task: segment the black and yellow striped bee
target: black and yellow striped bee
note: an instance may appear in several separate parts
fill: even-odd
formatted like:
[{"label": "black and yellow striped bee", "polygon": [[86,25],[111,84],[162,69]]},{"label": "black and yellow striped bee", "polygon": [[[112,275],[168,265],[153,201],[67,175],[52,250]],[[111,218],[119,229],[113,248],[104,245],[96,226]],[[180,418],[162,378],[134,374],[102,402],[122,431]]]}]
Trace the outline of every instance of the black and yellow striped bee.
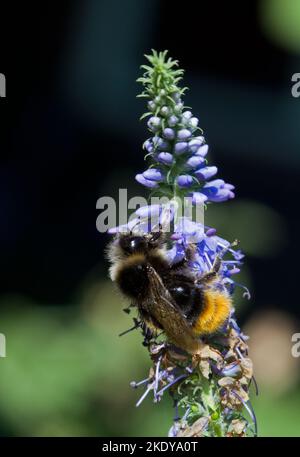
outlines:
[{"label": "black and yellow striped bee", "polygon": [[201,337],[215,333],[224,323],[230,314],[231,306],[231,299],[226,289],[214,287],[219,278],[219,271],[221,264],[221,256],[216,258],[211,270],[199,277],[188,267],[188,262],[192,259],[195,245],[190,245],[185,259],[171,266],[166,255],[166,241],[162,230],[145,234],[135,234],[131,232],[118,234],[108,247],[108,256],[111,262],[110,276],[124,295],[131,301],[131,305],[136,306],[141,320],[148,329],[155,333],[163,330],[170,341],[180,348],[192,354],[197,353],[201,347]]}]

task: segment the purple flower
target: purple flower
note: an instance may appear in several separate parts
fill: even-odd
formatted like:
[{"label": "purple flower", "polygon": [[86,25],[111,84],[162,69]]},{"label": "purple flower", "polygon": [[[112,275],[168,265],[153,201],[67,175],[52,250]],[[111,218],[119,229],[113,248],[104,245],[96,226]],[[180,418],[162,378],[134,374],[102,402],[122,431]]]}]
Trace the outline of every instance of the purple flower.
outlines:
[{"label": "purple flower", "polygon": [[189,121],[188,123],[189,127],[193,129],[197,128],[199,121],[197,117],[192,117]]},{"label": "purple flower", "polygon": [[171,140],[175,138],[175,131],[173,129],[169,128],[165,128],[163,132],[164,137],[169,140]]},{"label": "purple flower", "polygon": [[190,111],[186,111],[182,113],[182,118],[183,122],[186,121],[188,121],[192,116],[192,112]]},{"label": "purple flower", "polygon": [[232,199],[236,196],[235,195],[233,192],[229,191],[226,189],[220,189],[218,193],[214,196],[209,198],[210,201],[215,202],[222,202],[227,200]]},{"label": "purple flower", "polygon": [[147,125],[150,130],[155,132],[156,131],[159,129],[161,121],[159,117],[155,116],[152,116],[148,121]]},{"label": "purple flower", "polygon": [[221,179],[216,179],[218,180],[211,181],[207,183],[203,186],[202,191],[205,195],[207,195],[209,201],[216,202],[221,202],[234,198],[235,194],[231,191],[232,185],[228,184],[224,184],[226,183]]},{"label": "purple flower", "polygon": [[143,177],[147,179],[148,180],[159,182],[163,180],[164,178],[164,176],[160,170],[155,168],[150,168],[144,172],[143,173]]},{"label": "purple flower", "polygon": [[196,156],[194,155],[187,160],[186,164],[187,168],[197,168],[202,165],[205,164],[205,160],[204,158],[200,156]]},{"label": "purple flower", "polygon": [[156,147],[154,148],[159,148],[161,150],[167,150],[169,147],[169,143],[162,138],[158,136],[154,136],[152,139],[153,145]]},{"label": "purple flower", "polygon": [[215,194],[216,192],[217,194],[218,189],[222,187],[223,188],[225,184],[224,180],[220,179],[216,179],[216,180],[211,181],[204,186],[204,188],[209,189],[211,193]]},{"label": "purple flower", "polygon": [[136,210],[135,214],[143,218],[146,217],[152,216],[156,216],[160,214],[161,212],[161,205],[157,204],[153,205],[149,205],[141,207],[137,210]]},{"label": "purple flower", "polygon": [[162,152],[158,154],[157,158],[158,162],[159,162],[166,165],[171,165],[173,163],[174,159],[172,155],[173,154],[171,154],[167,152]]},{"label": "purple flower", "polygon": [[192,134],[190,130],[186,129],[183,129],[179,130],[177,134],[177,138],[180,140],[186,140],[190,138]]},{"label": "purple flower", "polygon": [[212,364],[212,368],[214,372],[220,376],[226,376],[235,377],[241,374],[242,372],[240,365],[240,364],[235,361],[235,362],[232,363],[227,365],[226,367],[221,370],[219,370],[216,366]]},{"label": "purple flower", "polygon": [[169,117],[168,121],[168,125],[171,127],[177,126],[175,125],[177,124],[179,120],[177,116],[173,115]]},{"label": "purple flower", "polygon": [[189,141],[189,151],[193,153],[196,153],[199,149],[199,147],[203,145],[204,139],[204,137],[202,136],[198,136]]},{"label": "purple flower", "polygon": [[[220,271],[220,282],[221,287],[225,287],[225,281],[231,286],[235,284],[231,277],[239,272],[240,259],[243,258],[239,251],[235,251],[227,240],[215,235],[216,231],[214,228],[210,228],[205,232],[204,226],[200,223],[194,221],[187,217],[180,217],[177,222],[174,228],[174,233],[170,236],[173,241],[173,246],[167,252],[167,256],[171,264],[179,262],[185,257],[186,247],[189,243],[194,243],[197,248],[191,267],[194,271],[200,275],[211,270],[213,264],[217,255],[221,255],[222,259]],[[231,256],[231,260],[224,260],[223,258],[227,251]]]},{"label": "purple flower", "polygon": [[215,228],[210,227],[206,232],[206,236],[214,236],[216,233],[217,232]]},{"label": "purple flower", "polygon": [[226,276],[230,277],[234,275],[239,273],[240,271],[240,269],[236,267],[232,268],[232,269],[227,271],[226,274]]},{"label": "purple flower", "polygon": [[198,169],[194,172],[196,176],[199,180],[207,180],[214,176],[217,172],[218,171],[217,167],[213,166],[209,166]]},{"label": "purple flower", "polygon": [[182,154],[186,152],[188,148],[188,143],[186,142],[177,142],[174,149],[175,154],[179,155]]},{"label": "purple flower", "polygon": [[195,154],[195,155],[199,156],[204,157],[206,156],[208,152],[208,148],[209,148],[207,144],[206,144],[202,146],[201,146],[197,148],[196,147]]},{"label": "purple flower", "polygon": [[181,175],[177,177],[177,182],[178,186],[183,188],[190,187],[192,185],[193,181],[193,177],[189,175]]},{"label": "purple flower", "polygon": [[[203,239],[204,235],[204,226],[201,224],[193,221],[187,217],[180,217],[174,229],[174,234],[173,238],[175,242],[176,249],[173,248],[172,253],[178,256],[178,252],[182,252],[182,249],[186,250],[186,245],[189,243],[199,243]],[[172,263],[176,263],[174,258]],[[169,252],[169,257],[171,254]]]},{"label": "purple flower", "polygon": [[144,177],[143,174],[137,174],[135,177],[136,181],[145,186],[149,188],[154,188],[158,187],[158,183],[154,181],[149,180]]},{"label": "purple flower", "polygon": [[143,147],[148,151],[146,152],[152,153],[154,151],[154,147],[153,143],[151,139],[149,139],[144,142]]},{"label": "purple flower", "polygon": [[200,192],[193,192],[191,195],[192,199],[192,203],[196,205],[201,205],[205,203],[206,200],[207,202],[207,196],[204,194]]}]

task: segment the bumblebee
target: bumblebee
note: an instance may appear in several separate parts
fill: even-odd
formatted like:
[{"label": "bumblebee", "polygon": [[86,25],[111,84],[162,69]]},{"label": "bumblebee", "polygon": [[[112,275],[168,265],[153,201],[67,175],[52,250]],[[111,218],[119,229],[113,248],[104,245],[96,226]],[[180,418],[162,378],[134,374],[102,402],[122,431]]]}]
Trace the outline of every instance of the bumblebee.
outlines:
[{"label": "bumblebee", "polygon": [[136,306],[141,320],[147,329],[156,334],[162,330],[170,341],[180,348],[192,354],[199,352],[202,346],[200,337],[214,333],[224,324],[230,313],[231,307],[231,299],[226,289],[219,290],[215,285],[221,264],[221,256],[216,257],[215,261],[210,271],[204,274],[199,279],[188,267],[188,263],[193,257],[195,245],[189,245],[186,257],[180,262],[170,265],[166,255],[166,241],[162,230],[141,235],[130,232],[117,235],[108,248],[108,256],[111,263],[110,272],[111,279],[116,283],[122,294],[131,301],[131,306]]}]

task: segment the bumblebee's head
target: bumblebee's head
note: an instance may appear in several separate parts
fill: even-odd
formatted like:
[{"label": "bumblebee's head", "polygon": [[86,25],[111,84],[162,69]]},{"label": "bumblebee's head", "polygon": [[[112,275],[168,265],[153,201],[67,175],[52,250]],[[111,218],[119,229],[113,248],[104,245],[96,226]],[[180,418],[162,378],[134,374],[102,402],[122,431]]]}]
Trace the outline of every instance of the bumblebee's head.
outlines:
[{"label": "bumblebee's head", "polygon": [[148,249],[148,244],[149,244],[147,240],[144,236],[141,236],[128,234],[123,236],[119,239],[119,245],[123,252],[128,255],[136,253],[146,253]]}]

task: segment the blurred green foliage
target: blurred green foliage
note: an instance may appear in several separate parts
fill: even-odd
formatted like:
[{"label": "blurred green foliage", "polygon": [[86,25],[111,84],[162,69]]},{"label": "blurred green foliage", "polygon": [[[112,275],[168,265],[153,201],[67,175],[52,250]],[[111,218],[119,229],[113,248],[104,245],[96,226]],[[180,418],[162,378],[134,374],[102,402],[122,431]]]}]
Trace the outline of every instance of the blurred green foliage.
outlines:
[{"label": "blurred green foliage", "polygon": [[299,25],[300,19],[300,4],[299,0],[264,0],[259,3],[260,15],[260,19],[264,30],[271,40],[280,45],[288,50],[300,54],[300,29]]},{"label": "blurred green foliage", "polygon": [[[165,408],[161,411],[153,407],[149,401],[140,409],[135,409],[134,405],[138,394],[130,388],[129,381],[145,376],[149,368],[145,353],[140,343],[140,337],[136,331],[121,339],[116,335],[132,324],[121,311],[118,296],[113,296],[110,285],[100,284],[97,288],[97,307],[89,309],[89,304],[65,308],[39,308],[19,297],[8,297],[2,305],[3,311],[0,318],[2,332],[6,335],[7,345],[7,357],[0,360],[0,420],[14,435],[37,436],[92,436],[158,434],[165,435],[167,424],[171,421],[172,411]],[[165,418],[165,429],[160,427],[161,421]]]}]

